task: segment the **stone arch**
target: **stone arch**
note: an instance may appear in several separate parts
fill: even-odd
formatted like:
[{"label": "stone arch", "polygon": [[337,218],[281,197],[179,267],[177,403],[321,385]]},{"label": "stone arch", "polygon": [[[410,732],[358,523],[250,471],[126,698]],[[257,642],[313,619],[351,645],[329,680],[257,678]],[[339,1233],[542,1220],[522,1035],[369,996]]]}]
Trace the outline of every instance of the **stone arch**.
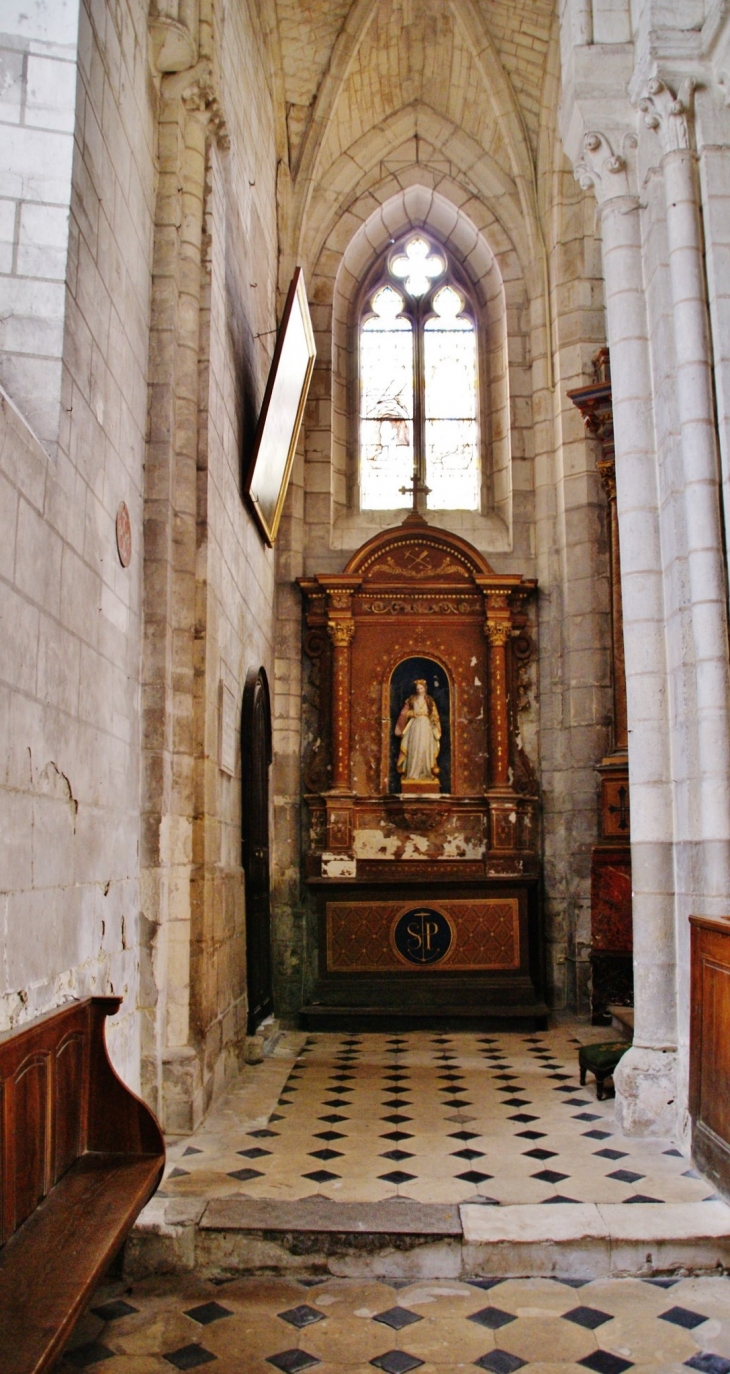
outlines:
[{"label": "stone arch", "polygon": [[[447,178],[437,187],[415,180],[394,190],[389,176],[381,187],[367,188],[323,243],[310,280],[318,344],[317,375],[313,383],[318,399],[317,421],[307,428],[305,479],[308,526],[319,526],[319,547],[352,549],[393,520],[393,512],[360,512],[357,505],[356,446],[348,418],[351,413],[356,339],[354,315],[360,284],[369,267],[392,239],[412,228],[424,228],[447,248],[471,282],[480,313],[482,418],[485,426],[482,456],[484,483],[482,513],[452,513],[454,524],[484,549],[508,551],[513,541],[513,450],[521,457],[530,451],[527,433],[531,420],[529,401],[513,407],[510,399],[529,395],[529,363],[524,354],[529,293],[513,243],[493,213],[475,196],[466,202]],[[451,517],[441,517],[441,523],[450,524]]]},{"label": "stone arch", "polygon": [[388,119],[364,134],[324,170],[317,186],[317,195],[301,222],[297,247],[298,259],[312,265],[337,226],[342,248],[349,237],[347,227],[355,200],[361,200],[365,191],[381,202],[410,182],[441,189],[447,197],[459,205],[470,204],[468,212],[477,223],[486,206],[508,236],[520,259],[522,272],[540,289],[540,278],[535,273],[535,256],[515,183],[499,162],[467,133],[442,114],[418,101],[391,114]]}]

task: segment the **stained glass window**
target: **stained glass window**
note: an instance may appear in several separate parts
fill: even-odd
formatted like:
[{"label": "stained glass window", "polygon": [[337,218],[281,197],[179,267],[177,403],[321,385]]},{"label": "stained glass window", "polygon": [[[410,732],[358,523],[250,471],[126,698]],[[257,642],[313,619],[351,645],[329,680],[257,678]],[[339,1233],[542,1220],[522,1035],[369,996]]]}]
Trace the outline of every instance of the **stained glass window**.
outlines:
[{"label": "stained glass window", "polygon": [[476,336],[473,323],[461,314],[464,302],[458,292],[448,285],[438,291],[433,299],[434,316],[424,323],[425,468],[429,507],[436,509],[477,509],[479,504],[479,465],[478,461]]},{"label": "stained glass window", "polygon": [[466,294],[460,289],[443,251],[434,249],[424,235],[416,233],[393,251],[366,296],[359,336],[360,432],[360,504],[362,509],[396,509],[411,503],[401,490],[411,486],[414,473],[428,486],[427,506],[431,509],[479,509],[481,477],[479,455],[477,334]]},{"label": "stained glass window", "polygon": [[394,509],[404,502],[399,489],[410,482],[414,466],[413,443],[414,390],[413,383],[413,333],[411,321],[401,313],[404,302],[399,292],[387,285],[380,288],[372,298],[372,315],[362,323],[360,343],[360,440],[361,458],[360,483],[362,508],[371,509]]}]

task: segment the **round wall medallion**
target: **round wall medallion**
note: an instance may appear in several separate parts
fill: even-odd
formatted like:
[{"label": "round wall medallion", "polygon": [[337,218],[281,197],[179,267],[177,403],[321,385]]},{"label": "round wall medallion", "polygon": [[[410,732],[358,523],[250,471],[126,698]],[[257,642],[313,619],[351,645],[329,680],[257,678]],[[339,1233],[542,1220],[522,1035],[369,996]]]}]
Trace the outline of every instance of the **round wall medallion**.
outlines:
[{"label": "round wall medallion", "polygon": [[413,965],[429,965],[441,962],[452,948],[455,935],[454,926],[442,910],[431,906],[415,906],[401,913],[395,920],[391,929],[392,945],[400,960]]},{"label": "round wall medallion", "polygon": [[123,500],[119,505],[116,517],[116,537],[118,553],[121,565],[126,568],[130,565],[132,554],[132,534],[130,516],[126,504]]}]

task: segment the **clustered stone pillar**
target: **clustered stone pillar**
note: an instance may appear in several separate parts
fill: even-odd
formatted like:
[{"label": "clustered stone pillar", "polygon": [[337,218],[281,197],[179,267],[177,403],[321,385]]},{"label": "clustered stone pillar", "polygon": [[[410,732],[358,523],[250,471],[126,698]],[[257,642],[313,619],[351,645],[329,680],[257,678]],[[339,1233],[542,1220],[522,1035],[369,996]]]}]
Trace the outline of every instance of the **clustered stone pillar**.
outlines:
[{"label": "clustered stone pillar", "polygon": [[159,121],[159,176],[156,210],[150,341],[149,435],[145,480],[145,581],[142,713],[143,798],[141,907],[150,936],[147,952],[150,1001],[142,1021],[143,1090],[169,1132],[191,1131],[203,1113],[202,1056],[191,1021],[193,995],[191,965],[193,864],[195,741],[195,665],[199,372],[204,189],[207,139],[216,136],[224,147],[228,141],[209,63],[202,60],[195,68],[162,76]]},{"label": "clustered stone pillar", "polygon": [[584,159],[576,170],[584,188],[595,187],[601,213],[609,347],[611,355],[617,502],[622,582],[632,823],[635,1022],[634,1044],[617,1071],[617,1116],[626,1134],[670,1134],[675,1122],[677,1021],[675,977],[676,961],[674,917],[673,822],[666,685],[667,669],[664,635],[664,600],[655,442],[652,418],[652,378],[642,261],[640,203],[631,186],[626,158],[615,154],[604,135],[592,132],[584,140]]},{"label": "clustered stone pillar", "polygon": [[677,99],[660,79],[650,82],[648,98],[640,103],[647,125],[661,135],[666,152],[663,161],[670,282],[676,358],[677,402],[680,430],[686,535],[686,553],[691,603],[696,689],[697,772],[700,780],[696,804],[705,857],[704,883],[707,893],[727,893],[730,888],[730,733],[726,587],[719,491],[719,457],[717,444],[696,157],[689,145],[689,107],[695,83],[688,81]]}]

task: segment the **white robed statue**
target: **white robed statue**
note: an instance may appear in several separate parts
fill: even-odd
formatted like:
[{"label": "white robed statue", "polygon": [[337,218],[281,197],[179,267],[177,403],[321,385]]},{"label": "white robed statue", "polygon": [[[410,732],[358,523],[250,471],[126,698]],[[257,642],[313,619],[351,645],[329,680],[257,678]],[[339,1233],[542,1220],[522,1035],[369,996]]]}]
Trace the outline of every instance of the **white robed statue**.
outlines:
[{"label": "white robed statue", "polygon": [[427,683],[423,678],[413,682],[416,690],[406,701],[400,713],[395,729],[395,735],[401,740],[397,767],[398,772],[405,780],[424,781],[438,778],[439,770],[437,765],[441,736],[441,725],[438,710],[434,700],[426,692]]}]

